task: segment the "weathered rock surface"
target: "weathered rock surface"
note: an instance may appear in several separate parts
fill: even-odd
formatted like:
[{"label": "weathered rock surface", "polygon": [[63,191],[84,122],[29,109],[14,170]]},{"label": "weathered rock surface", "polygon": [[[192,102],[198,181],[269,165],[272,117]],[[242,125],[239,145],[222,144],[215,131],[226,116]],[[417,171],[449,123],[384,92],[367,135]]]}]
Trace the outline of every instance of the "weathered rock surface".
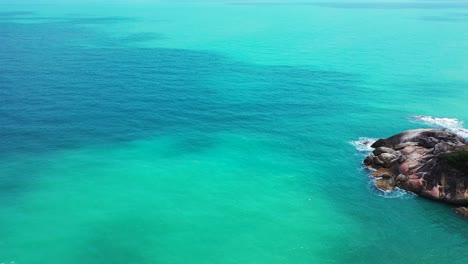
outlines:
[{"label": "weathered rock surface", "polygon": [[382,178],[377,180],[376,182],[376,186],[381,189],[385,191],[390,191],[394,189],[395,187],[395,181],[390,177],[386,178]]},{"label": "weathered rock surface", "polygon": [[375,182],[378,188],[385,190],[392,190],[395,186],[427,198],[468,207],[468,146],[463,138],[447,131],[434,129],[419,129],[406,131],[388,138],[378,140],[371,146],[375,150],[363,161],[367,167],[376,170],[371,176],[380,178]]}]

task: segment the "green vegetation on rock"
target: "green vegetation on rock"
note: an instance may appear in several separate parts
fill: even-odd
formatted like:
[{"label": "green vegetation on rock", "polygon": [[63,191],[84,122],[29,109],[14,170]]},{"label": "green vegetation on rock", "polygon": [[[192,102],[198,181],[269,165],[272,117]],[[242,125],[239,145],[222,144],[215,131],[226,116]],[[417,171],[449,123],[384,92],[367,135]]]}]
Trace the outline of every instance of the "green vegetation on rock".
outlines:
[{"label": "green vegetation on rock", "polygon": [[464,150],[447,153],[442,154],[441,157],[442,159],[447,161],[448,165],[449,165],[456,169],[464,171],[468,171],[468,148]]}]

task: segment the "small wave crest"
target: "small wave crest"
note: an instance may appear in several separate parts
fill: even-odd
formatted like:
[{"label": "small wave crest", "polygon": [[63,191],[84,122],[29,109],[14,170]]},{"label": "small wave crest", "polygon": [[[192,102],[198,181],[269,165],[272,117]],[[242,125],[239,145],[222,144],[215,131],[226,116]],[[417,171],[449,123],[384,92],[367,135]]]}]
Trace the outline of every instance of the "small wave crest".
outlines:
[{"label": "small wave crest", "polygon": [[359,151],[365,153],[371,152],[373,151],[373,147],[372,149],[371,146],[377,139],[373,138],[361,137],[359,139],[355,141],[351,141],[350,144],[351,144]]},{"label": "small wave crest", "polygon": [[422,123],[429,126],[437,128],[442,128],[454,133],[464,138],[468,138],[468,129],[463,128],[464,122],[455,118],[441,118],[429,116],[419,115],[415,115],[417,116],[412,116],[411,119],[415,122]]}]

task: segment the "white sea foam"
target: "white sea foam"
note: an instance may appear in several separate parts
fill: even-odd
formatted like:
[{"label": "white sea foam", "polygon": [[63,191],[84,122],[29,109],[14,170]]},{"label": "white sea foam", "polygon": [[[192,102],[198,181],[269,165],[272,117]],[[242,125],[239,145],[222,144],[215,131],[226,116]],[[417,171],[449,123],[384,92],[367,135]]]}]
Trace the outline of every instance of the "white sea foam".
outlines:
[{"label": "white sea foam", "polygon": [[373,180],[369,181],[370,185],[369,187],[379,196],[385,198],[391,199],[396,198],[404,199],[408,199],[412,198],[416,196],[416,194],[404,190],[397,187],[396,187],[391,191],[385,191],[380,189],[375,186],[375,179],[371,179]]},{"label": "white sea foam", "polygon": [[468,138],[468,129],[463,128],[463,121],[459,120],[455,118],[441,118],[429,116],[419,115],[415,116],[412,116],[411,119],[412,121],[425,124],[426,125],[437,128],[442,128],[454,133],[464,138]]},{"label": "white sea foam", "polygon": [[358,150],[358,151],[366,153],[368,152],[372,152],[373,151],[373,147],[372,149],[371,146],[377,139],[374,138],[360,137],[359,140],[349,142]]},{"label": "white sea foam", "polygon": [[399,198],[402,199],[409,199],[414,197],[418,195],[411,192],[401,189],[397,187],[390,191],[387,191],[380,189],[376,186],[376,181],[381,178],[370,177],[370,173],[368,174],[369,180],[367,186],[368,190],[373,193],[381,197],[389,199]]}]

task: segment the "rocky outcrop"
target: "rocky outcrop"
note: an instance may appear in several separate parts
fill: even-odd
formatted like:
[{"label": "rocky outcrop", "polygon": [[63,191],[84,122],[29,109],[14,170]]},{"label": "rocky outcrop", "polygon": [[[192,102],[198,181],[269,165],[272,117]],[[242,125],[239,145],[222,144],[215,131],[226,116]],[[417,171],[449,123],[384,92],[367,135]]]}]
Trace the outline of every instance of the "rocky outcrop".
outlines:
[{"label": "rocky outcrop", "polygon": [[413,192],[421,196],[435,200],[462,206],[468,206],[468,146],[463,138],[445,130],[427,129],[419,129],[406,131],[385,139],[379,139],[371,146],[375,150],[365,158],[364,163],[368,168],[375,170],[372,176],[377,177],[376,186],[383,190],[391,190],[396,187]]}]

